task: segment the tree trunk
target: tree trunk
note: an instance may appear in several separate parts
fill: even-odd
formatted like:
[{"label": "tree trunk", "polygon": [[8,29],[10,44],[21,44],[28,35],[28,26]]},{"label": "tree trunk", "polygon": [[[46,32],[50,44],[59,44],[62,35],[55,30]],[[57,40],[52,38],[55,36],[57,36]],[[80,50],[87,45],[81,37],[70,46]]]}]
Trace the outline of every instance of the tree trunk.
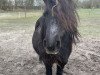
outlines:
[{"label": "tree trunk", "polygon": [[25,10],[24,8],[25,15],[25,19],[27,17],[26,8],[26,3],[25,5]]}]

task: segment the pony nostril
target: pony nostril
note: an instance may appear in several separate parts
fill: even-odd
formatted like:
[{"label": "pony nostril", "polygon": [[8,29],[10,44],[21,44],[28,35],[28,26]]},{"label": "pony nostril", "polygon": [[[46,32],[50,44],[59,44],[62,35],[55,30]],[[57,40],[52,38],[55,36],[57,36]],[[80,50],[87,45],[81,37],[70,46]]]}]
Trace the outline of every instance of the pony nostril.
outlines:
[{"label": "pony nostril", "polygon": [[46,40],[43,41],[43,46],[46,47]]},{"label": "pony nostril", "polygon": [[56,47],[60,47],[60,41],[56,41]]},{"label": "pony nostril", "polygon": [[48,47],[46,48],[50,51],[54,51],[55,48],[53,47]]}]

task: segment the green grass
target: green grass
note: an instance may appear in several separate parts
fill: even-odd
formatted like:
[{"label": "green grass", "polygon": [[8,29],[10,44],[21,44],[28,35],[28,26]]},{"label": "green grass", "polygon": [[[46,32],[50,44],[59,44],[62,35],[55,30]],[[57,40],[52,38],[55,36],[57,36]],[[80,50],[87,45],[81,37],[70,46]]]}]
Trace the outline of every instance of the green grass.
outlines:
[{"label": "green grass", "polygon": [[16,30],[21,29],[27,28],[33,25],[33,26],[36,24],[34,24],[36,21],[41,15],[42,14],[41,11],[30,11],[32,12],[27,12],[26,19],[25,17],[25,13],[23,12],[15,12],[1,13],[0,16],[0,29],[5,32],[8,31]]},{"label": "green grass", "polygon": [[[39,11],[34,11],[32,12],[27,12],[26,15],[26,19],[25,17],[25,13],[23,12],[15,12],[5,13],[1,13],[0,16],[0,23],[4,22],[2,23],[7,22],[7,23],[10,22],[12,23],[13,22],[17,23],[15,22],[20,22],[18,23],[22,22],[20,23],[25,22],[28,20],[30,23],[32,20],[35,21],[37,20],[40,15],[41,17],[41,12]],[[2,17],[2,15],[3,15],[3,16]]]},{"label": "green grass", "polygon": [[82,37],[100,37],[100,9],[79,9],[78,12],[80,19],[79,27],[79,31]]},{"label": "green grass", "polygon": [[98,25],[92,25],[94,26],[90,25],[92,26],[88,25],[83,25],[85,26],[80,26],[79,29],[79,31],[82,37],[100,37],[100,26]]},{"label": "green grass", "polygon": [[[0,30],[5,32],[6,31],[10,31],[15,30],[22,29],[30,27],[34,27],[36,21],[42,14],[42,12],[40,11],[30,11],[32,12],[27,12],[27,16],[25,19],[25,15],[24,12],[12,12],[0,13]],[[79,9],[77,10],[80,18],[79,29],[78,27],[80,34],[81,32],[81,36],[84,37],[100,37],[100,9]]]},{"label": "green grass", "polygon": [[78,9],[78,13],[81,19],[100,19],[100,9]]}]

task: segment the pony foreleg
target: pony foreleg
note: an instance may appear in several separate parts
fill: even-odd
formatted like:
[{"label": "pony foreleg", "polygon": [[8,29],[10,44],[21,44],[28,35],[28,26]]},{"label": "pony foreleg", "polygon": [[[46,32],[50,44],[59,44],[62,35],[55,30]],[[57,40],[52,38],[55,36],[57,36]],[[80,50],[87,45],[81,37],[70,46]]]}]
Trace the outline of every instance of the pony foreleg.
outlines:
[{"label": "pony foreleg", "polygon": [[64,67],[66,64],[59,64],[61,65],[57,65],[57,73],[55,74],[59,75],[63,75],[63,71]]},{"label": "pony foreleg", "polygon": [[52,65],[45,64],[46,70],[46,75],[52,75]]}]

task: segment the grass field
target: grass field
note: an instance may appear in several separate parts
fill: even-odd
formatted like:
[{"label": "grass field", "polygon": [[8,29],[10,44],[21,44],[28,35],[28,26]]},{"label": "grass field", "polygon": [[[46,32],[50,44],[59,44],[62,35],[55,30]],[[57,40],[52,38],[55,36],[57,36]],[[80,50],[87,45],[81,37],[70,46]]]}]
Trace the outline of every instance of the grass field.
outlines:
[{"label": "grass field", "polygon": [[80,9],[79,11],[78,9],[79,17],[80,17],[79,30],[82,36],[89,36],[89,37],[91,36],[94,37],[92,36],[96,37],[100,37],[100,9],[91,9],[93,10],[89,9]]},{"label": "grass field", "polygon": [[[38,58],[38,56],[32,47],[32,35],[34,31],[34,28],[36,20],[42,15],[42,11],[30,11],[32,12],[27,12],[27,17],[25,18],[24,12],[10,12],[0,13],[0,75],[45,75],[45,70],[44,65],[39,63]],[[70,56],[68,63],[65,67],[64,70],[64,75],[100,75],[100,9],[80,9],[76,10],[78,11],[80,19],[79,26],[78,28],[81,35],[80,39],[80,43],[79,41],[76,46],[73,46],[73,50],[71,55]],[[52,74],[55,75],[55,74],[56,73]],[[54,67],[53,69],[55,69]]]},{"label": "grass field", "polygon": [[[13,29],[26,27],[26,28],[30,26],[34,26],[34,24],[38,18],[42,15],[42,12],[40,11],[34,11],[32,12],[27,12],[27,17],[25,18],[24,12],[12,12],[8,13],[10,12],[6,13],[8,12],[4,13],[0,13],[0,29],[4,31],[13,30]],[[78,9],[78,13],[80,18],[79,26],[79,30],[82,36],[95,36],[99,37],[100,36],[99,32],[100,34],[100,9]]]}]

